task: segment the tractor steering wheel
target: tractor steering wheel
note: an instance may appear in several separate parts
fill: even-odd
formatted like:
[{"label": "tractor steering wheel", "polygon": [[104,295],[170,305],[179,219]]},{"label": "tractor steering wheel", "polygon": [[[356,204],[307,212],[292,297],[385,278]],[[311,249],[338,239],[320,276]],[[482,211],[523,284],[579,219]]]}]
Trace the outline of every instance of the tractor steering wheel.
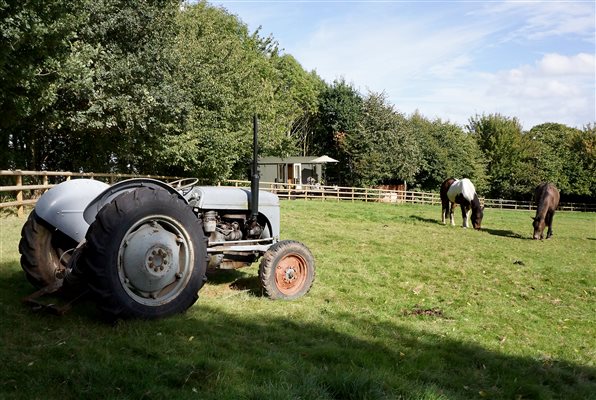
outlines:
[{"label": "tractor steering wheel", "polygon": [[168,181],[168,185],[179,191],[183,191],[183,189],[187,189],[193,186],[198,182],[198,178],[184,178],[169,182]]}]

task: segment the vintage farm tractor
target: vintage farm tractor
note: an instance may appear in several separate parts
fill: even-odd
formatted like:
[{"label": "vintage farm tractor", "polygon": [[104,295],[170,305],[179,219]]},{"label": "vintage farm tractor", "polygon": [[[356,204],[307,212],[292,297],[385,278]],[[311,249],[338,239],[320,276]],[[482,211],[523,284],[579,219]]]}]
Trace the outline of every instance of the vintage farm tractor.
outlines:
[{"label": "vintage farm tractor", "polygon": [[[280,239],[280,215],[279,200],[276,195],[259,190],[257,163],[257,121],[255,117],[253,160],[251,188],[196,186],[197,179],[184,179],[170,183],[144,178],[122,181],[111,186],[97,180],[77,179],[63,182],[42,195],[23,227],[19,248],[22,266],[29,281],[40,290],[25,299],[28,304],[47,307],[61,314],[83,293],[90,292],[101,310],[111,319],[132,318],[154,319],[182,312],[194,304],[205,281],[207,268],[234,269],[249,265],[260,258],[259,278],[264,294],[273,299],[293,300],[309,292],[315,276],[315,262],[310,250],[300,242]],[[63,294],[70,300],[62,307],[41,303],[40,297],[52,293],[57,296]]]}]

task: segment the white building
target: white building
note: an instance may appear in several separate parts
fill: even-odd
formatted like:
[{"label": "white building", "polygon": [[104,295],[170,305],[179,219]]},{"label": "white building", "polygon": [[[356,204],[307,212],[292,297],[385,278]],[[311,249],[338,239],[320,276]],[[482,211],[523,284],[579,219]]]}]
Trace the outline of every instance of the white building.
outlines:
[{"label": "white building", "polygon": [[325,184],[324,179],[324,165],[327,163],[334,163],[339,161],[327,156],[314,157],[316,156],[298,156],[296,157],[265,157],[259,158],[258,162],[260,173],[260,182],[267,182],[286,183],[297,185],[296,189],[301,190],[300,185],[305,184],[315,185],[316,184]]}]

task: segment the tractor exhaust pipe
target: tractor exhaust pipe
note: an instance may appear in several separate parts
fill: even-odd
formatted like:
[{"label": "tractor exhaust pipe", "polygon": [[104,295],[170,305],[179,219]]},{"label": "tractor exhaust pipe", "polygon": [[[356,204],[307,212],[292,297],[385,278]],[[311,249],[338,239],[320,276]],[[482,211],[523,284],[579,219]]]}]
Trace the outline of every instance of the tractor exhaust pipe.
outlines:
[{"label": "tractor exhaust pipe", "polygon": [[258,215],[259,189],[259,179],[260,177],[258,167],[258,121],[256,113],[253,118],[253,157],[251,181],[251,221],[257,221]]}]

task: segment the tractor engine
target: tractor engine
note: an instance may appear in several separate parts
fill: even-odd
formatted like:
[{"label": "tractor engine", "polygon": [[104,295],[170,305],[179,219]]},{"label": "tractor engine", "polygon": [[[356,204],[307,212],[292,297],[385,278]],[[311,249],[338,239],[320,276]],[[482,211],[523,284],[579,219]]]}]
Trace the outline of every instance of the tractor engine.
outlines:
[{"label": "tractor engine", "polygon": [[230,251],[225,254],[216,249],[232,249],[236,242],[254,239],[260,239],[263,231],[262,227],[255,221],[249,220],[245,214],[239,214],[227,213],[220,216],[216,211],[208,211],[202,214],[203,225],[203,229],[208,239],[209,258],[208,269],[235,269],[243,267],[255,261],[257,256],[251,253],[247,254],[235,254],[236,252]]},{"label": "tractor engine", "polygon": [[[203,214],[203,229],[208,237],[210,244],[219,242],[236,241],[246,239],[260,239],[263,229],[256,221],[249,221],[244,214],[225,214],[221,216],[215,211],[208,211]],[[244,234],[242,227],[244,227]]]}]

